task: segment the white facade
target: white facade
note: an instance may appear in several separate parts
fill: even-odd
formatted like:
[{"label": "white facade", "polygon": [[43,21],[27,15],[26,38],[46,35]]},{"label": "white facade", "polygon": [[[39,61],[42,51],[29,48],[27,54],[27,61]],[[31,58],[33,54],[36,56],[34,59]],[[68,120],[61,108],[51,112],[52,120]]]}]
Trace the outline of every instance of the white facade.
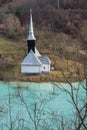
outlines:
[{"label": "white facade", "polygon": [[42,73],[50,73],[50,64],[43,64],[42,67]]},{"label": "white facade", "polygon": [[41,63],[38,58],[34,53],[32,50],[31,50],[27,56],[26,56],[24,60],[21,64],[21,72],[27,74],[25,73],[31,74],[33,74],[36,73],[34,74],[41,73]]},{"label": "white facade", "polygon": [[27,56],[26,56],[24,60],[21,64],[21,73],[26,74],[34,74],[49,73],[50,71],[50,65],[51,63],[48,57],[42,56],[40,54],[37,49],[34,50],[37,50],[35,51],[39,53],[35,53],[31,50]]},{"label": "white facade", "polygon": [[24,74],[37,74],[41,73],[41,66],[37,65],[39,66],[35,66],[31,65],[33,66],[29,65],[31,66],[27,65],[22,65],[21,68],[21,72]]},{"label": "white facade", "polygon": [[51,62],[48,57],[44,56],[41,56],[37,58],[39,58],[39,59],[42,64],[42,73],[49,73],[50,71],[50,66]]}]

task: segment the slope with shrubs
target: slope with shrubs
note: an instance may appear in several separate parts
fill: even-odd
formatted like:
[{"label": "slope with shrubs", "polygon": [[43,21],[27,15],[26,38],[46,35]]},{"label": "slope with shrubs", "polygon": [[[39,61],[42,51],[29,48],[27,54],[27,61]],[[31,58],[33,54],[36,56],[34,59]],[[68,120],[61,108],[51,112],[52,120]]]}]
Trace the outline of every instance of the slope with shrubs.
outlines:
[{"label": "slope with shrubs", "polygon": [[[58,34],[51,32],[45,32],[35,30],[37,39],[36,45],[41,54],[49,56],[52,63],[51,65],[53,69],[52,69],[50,74],[45,75],[31,76],[26,76],[21,74],[21,63],[24,58],[27,54],[27,46],[26,39],[24,38],[22,38],[18,41],[11,40],[7,38],[4,38],[1,34],[0,37],[0,80],[14,80],[38,82],[41,81],[64,81],[64,76],[63,78],[62,71],[63,71],[67,77],[69,77],[71,81],[76,81],[78,78],[83,79],[83,67],[84,65],[82,61],[81,56],[85,58],[86,58],[87,52],[87,51],[82,50],[80,44],[81,41],[78,39],[73,39],[69,36],[64,34],[65,33]],[[77,52],[77,48],[78,50],[78,55]],[[83,51],[84,53],[84,54],[82,53]]]},{"label": "slope with shrubs", "polygon": [[[75,10],[67,9],[69,10],[60,9],[58,10],[54,3],[50,3],[49,0],[45,0],[44,2],[38,0],[36,3],[32,4],[32,2],[30,1],[25,0],[17,1],[16,0],[3,5],[0,9],[0,23],[4,25],[4,28],[0,30],[0,80],[10,80],[35,81],[64,81],[63,72],[64,72],[66,76],[67,78],[68,76],[71,81],[75,81],[79,78],[80,80],[84,78],[83,76],[84,74],[84,62],[87,61],[87,40],[86,36],[87,20],[87,11],[85,10]],[[29,15],[29,11],[32,6],[33,9],[34,27],[37,40],[36,45],[41,54],[49,56],[51,60],[52,64],[52,70],[50,74],[49,75],[29,76],[25,76],[21,74],[21,63],[24,58],[27,54],[27,49],[26,38],[28,34]]]}]

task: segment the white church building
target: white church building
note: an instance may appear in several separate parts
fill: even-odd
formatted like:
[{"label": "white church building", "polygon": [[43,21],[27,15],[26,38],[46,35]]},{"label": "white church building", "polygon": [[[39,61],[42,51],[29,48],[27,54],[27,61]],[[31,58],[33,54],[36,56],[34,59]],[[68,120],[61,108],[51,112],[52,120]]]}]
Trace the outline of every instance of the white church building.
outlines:
[{"label": "white church building", "polygon": [[27,55],[21,64],[21,73],[26,74],[36,74],[49,73],[50,71],[51,62],[49,58],[45,56],[42,56],[39,52],[35,46],[35,41],[36,39],[34,35],[33,26],[32,15],[32,11],[30,11],[30,20],[29,33],[27,41],[28,49],[28,53]]}]

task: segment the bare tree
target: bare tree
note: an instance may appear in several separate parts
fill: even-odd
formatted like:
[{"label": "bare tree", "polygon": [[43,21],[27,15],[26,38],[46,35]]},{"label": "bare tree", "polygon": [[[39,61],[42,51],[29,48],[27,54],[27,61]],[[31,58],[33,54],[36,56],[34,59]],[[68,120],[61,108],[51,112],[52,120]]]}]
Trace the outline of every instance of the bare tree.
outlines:
[{"label": "bare tree", "polygon": [[[14,113],[13,107],[15,106],[13,106],[14,102],[13,104],[14,95],[11,94],[10,89],[9,82],[7,82],[8,86],[8,93],[7,97],[8,97],[6,104],[5,103],[4,108],[5,110],[3,112],[5,111],[5,113],[3,113],[5,116],[5,120],[2,124],[2,130],[6,129],[10,130],[14,130],[19,127],[18,126],[17,124],[19,123],[17,123],[20,116],[19,112]],[[3,121],[3,118],[2,119]]]},{"label": "bare tree", "polygon": [[18,39],[18,38],[21,34],[21,25],[19,20],[17,16],[16,18],[16,16],[12,14],[7,14],[9,15],[6,15],[4,19],[5,23],[5,32],[6,36],[9,36],[7,37]]},{"label": "bare tree", "polygon": [[60,0],[57,0],[57,7],[59,11],[60,8]]},{"label": "bare tree", "polygon": [[[87,75],[85,65],[84,66],[84,79],[85,77],[84,84],[82,81],[78,81],[78,87],[77,87],[70,82],[69,79],[66,78],[66,76],[62,70],[62,72],[63,76],[66,81],[66,83],[68,83],[70,90],[67,89],[62,86],[57,85],[59,84],[53,83],[57,88],[66,93],[70,96],[71,100],[71,101],[69,100],[70,103],[72,103],[76,112],[76,117],[75,117],[73,121],[72,119],[73,126],[75,127],[74,130],[81,130],[85,129],[86,130],[87,128],[87,122],[86,124],[87,120]],[[82,96],[84,97],[81,97],[81,90],[83,89],[84,94]]]},{"label": "bare tree", "polygon": [[[21,91],[19,92],[18,93],[18,94],[22,103],[22,106],[23,104],[25,108],[28,116],[27,123],[28,121],[30,125],[31,124],[29,127],[30,129],[33,128],[33,130],[43,129],[43,130],[47,128],[48,128],[49,124],[49,123],[51,120],[50,116],[49,115],[50,112],[47,110],[46,111],[46,107],[49,103],[51,101],[54,99],[54,96],[50,96],[52,95],[45,97],[41,95],[39,96],[36,95],[34,100],[33,94],[32,94],[27,98],[30,99],[28,98],[32,97],[33,101],[32,103],[28,103],[30,102],[28,101],[27,100],[23,95]],[[48,117],[46,116],[47,114],[48,116]]]}]

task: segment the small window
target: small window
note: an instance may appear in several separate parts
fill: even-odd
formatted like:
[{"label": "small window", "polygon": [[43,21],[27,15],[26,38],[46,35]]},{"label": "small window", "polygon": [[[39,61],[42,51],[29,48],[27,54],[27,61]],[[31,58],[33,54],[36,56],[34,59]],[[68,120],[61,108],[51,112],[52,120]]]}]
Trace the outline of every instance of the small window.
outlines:
[{"label": "small window", "polygon": [[45,69],[46,69],[45,65],[44,68]]}]

